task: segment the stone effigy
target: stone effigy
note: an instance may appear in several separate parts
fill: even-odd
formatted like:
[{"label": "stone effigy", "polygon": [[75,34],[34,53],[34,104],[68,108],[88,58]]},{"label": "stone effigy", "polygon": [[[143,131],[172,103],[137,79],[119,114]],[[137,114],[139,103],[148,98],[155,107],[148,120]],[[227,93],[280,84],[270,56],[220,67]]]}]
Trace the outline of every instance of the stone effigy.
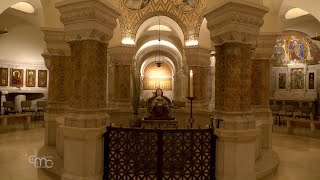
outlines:
[{"label": "stone effigy", "polygon": [[148,99],[147,112],[147,114],[144,120],[174,120],[175,118],[171,116],[171,112],[170,107],[172,106],[171,103],[170,99],[165,96],[163,96],[163,92],[159,87],[154,94],[156,95]]}]

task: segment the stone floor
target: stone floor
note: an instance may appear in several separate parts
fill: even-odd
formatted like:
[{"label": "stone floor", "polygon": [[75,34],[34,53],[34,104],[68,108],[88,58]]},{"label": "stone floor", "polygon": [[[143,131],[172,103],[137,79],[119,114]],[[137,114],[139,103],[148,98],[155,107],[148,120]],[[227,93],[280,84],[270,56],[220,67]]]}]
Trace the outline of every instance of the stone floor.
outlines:
[{"label": "stone floor", "polygon": [[5,133],[0,133],[0,180],[55,180],[59,178],[53,176],[47,173],[43,170],[35,168],[33,165],[28,162],[28,157],[32,155],[37,155],[38,150],[43,146],[44,142],[44,128],[38,128],[36,129],[20,131],[12,131]]},{"label": "stone floor", "polygon": [[280,163],[278,168],[278,172],[269,180],[320,180],[320,139],[316,139],[307,137],[298,136],[283,134],[279,134],[273,133],[273,150],[278,153],[280,159]]},{"label": "stone floor", "polygon": [[[40,128],[36,129],[4,133],[0,133],[0,180],[54,180],[59,179],[50,175],[41,169],[38,169],[28,162],[28,157],[31,155],[37,155],[38,150],[43,146],[44,138],[44,128]],[[316,139],[283,134],[273,134],[273,149],[280,155],[280,163],[278,171],[270,180],[320,180],[320,139]]]}]

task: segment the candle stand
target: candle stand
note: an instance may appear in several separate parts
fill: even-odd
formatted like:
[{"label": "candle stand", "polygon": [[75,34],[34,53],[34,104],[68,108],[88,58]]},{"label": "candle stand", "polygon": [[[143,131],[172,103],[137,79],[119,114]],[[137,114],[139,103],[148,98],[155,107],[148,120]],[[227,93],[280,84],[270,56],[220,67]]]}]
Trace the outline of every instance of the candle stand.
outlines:
[{"label": "candle stand", "polygon": [[192,129],[194,121],[193,117],[192,108],[192,103],[195,98],[196,97],[187,97],[190,101],[190,119],[189,117],[190,128]]}]

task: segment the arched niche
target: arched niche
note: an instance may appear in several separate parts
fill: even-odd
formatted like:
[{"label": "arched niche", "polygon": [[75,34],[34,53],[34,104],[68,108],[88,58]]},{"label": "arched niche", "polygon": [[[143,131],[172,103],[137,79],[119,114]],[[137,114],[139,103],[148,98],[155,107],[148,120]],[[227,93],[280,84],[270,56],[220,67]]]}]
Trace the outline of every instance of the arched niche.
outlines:
[{"label": "arched niche", "polygon": [[[142,45],[138,50],[135,57],[135,63],[138,69],[140,70],[140,73],[143,77],[144,73],[145,66],[151,63],[155,63],[156,58],[158,58],[160,52],[161,59],[163,56],[163,62],[169,65],[172,70],[173,79],[172,80],[172,91],[170,92],[165,93],[165,95],[169,97],[171,99],[179,99],[181,95],[184,93],[178,91],[182,91],[182,88],[178,88],[181,86],[183,74],[181,74],[182,68],[184,64],[182,60],[182,54],[177,47],[173,44],[167,41],[161,40],[159,49],[159,41],[157,40],[152,40]],[[147,92],[149,93],[145,93],[140,97],[146,100],[148,96],[152,96],[152,92]]]},{"label": "arched niche", "polygon": [[143,84],[143,89],[141,97],[141,99],[147,99],[153,96],[153,92],[158,88],[160,88],[163,90],[165,97],[166,95],[169,99],[173,99],[174,97],[175,86],[174,82],[175,74],[175,68],[173,63],[168,57],[164,56],[160,56],[160,57],[163,62],[162,66],[158,67],[155,63],[155,58],[159,58],[159,56],[149,56],[143,63],[140,70]]}]

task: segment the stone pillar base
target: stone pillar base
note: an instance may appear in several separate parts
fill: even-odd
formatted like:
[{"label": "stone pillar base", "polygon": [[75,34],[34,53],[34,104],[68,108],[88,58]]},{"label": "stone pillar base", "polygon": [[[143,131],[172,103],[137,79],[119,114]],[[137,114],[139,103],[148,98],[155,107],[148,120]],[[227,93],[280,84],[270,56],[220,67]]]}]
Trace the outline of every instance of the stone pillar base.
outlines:
[{"label": "stone pillar base", "polygon": [[61,118],[65,115],[61,114],[54,114],[44,113],[45,129],[45,145],[50,146],[55,146],[56,144],[57,125],[57,121],[56,123],[57,118]]},{"label": "stone pillar base", "polygon": [[61,178],[61,180],[102,180],[103,178],[103,174],[100,174],[96,176],[85,177],[83,176],[77,176],[70,174],[68,174],[64,173]]},{"label": "stone pillar base", "polygon": [[271,149],[272,147],[272,130],[273,120],[272,113],[269,107],[270,106],[254,106],[254,114],[256,121],[256,126],[261,129],[261,147],[265,149]]},{"label": "stone pillar base", "polygon": [[104,158],[103,155],[104,145],[104,141],[103,135],[106,131],[106,127],[96,128],[80,128],[64,126],[60,126],[63,128],[64,142],[64,172],[62,176],[62,180],[101,180],[103,173],[103,162]]},{"label": "stone pillar base", "polygon": [[217,142],[217,157],[216,166],[217,164],[216,176],[218,180],[256,180],[255,163],[255,153],[256,137],[258,133],[257,129],[237,131],[231,130],[226,130],[216,129],[215,133],[218,137]]}]

